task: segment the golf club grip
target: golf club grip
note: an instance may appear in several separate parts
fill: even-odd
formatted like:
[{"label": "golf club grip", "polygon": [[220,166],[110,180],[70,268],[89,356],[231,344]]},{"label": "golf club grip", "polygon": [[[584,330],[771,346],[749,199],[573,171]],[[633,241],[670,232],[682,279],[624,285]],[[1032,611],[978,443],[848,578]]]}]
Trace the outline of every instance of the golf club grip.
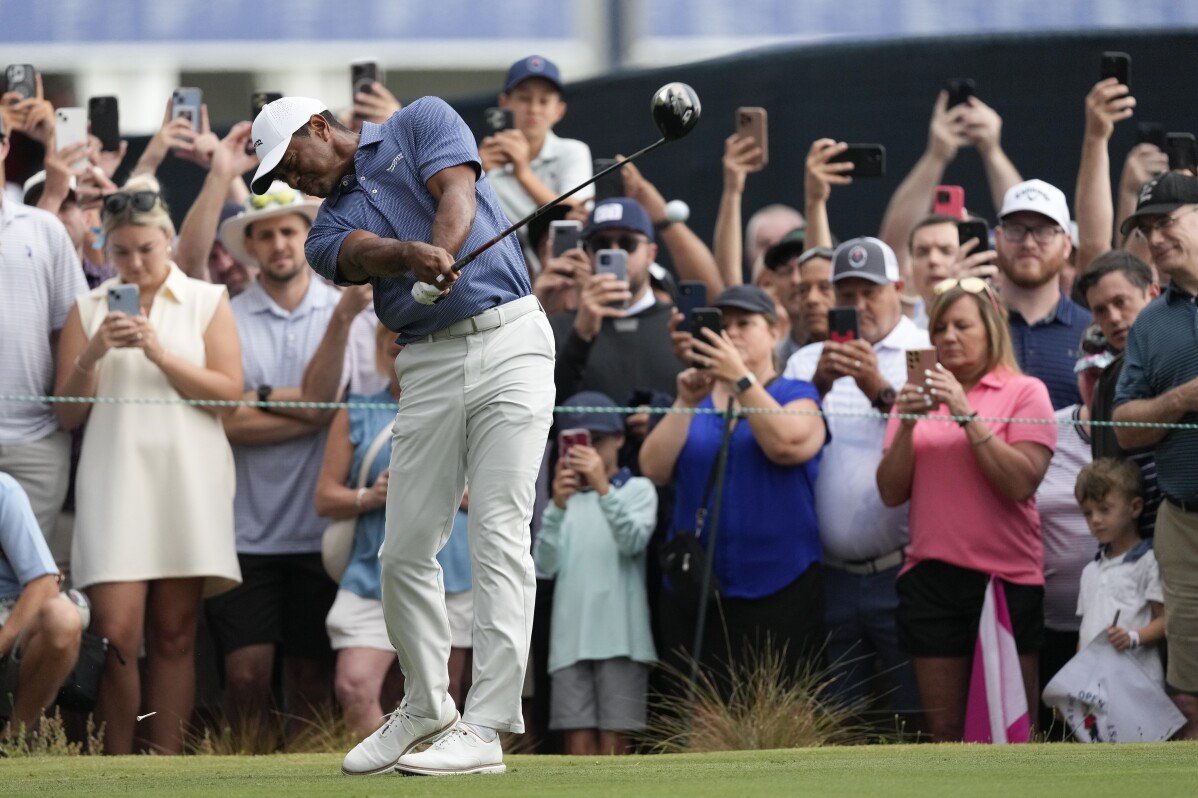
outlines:
[{"label": "golf club grip", "polygon": [[[488,249],[512,233],[518,230],[592,183],[629,162],[665,143],[668,140],[663,137],[629,156],[617,161],[554,199],[550,202],[537,208],[522,219],[511,225],[470,253],[456,261],[451,268],[458,272]],[[437,285],[444,284],[444,275],[438,275]]]}]

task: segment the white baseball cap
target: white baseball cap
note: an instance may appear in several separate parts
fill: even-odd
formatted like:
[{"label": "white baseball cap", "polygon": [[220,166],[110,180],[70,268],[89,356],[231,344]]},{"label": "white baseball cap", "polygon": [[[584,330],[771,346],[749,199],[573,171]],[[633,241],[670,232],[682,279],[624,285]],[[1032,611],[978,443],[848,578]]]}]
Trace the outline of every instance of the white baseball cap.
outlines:
[{"label": "white baseball cap", "polygon": [[273,179],[270,174],[278,165],[286,151],[294,132],[307,125],[310,117],[328,110],[327,105],[319,100],[296,96],[288,96],[266,104],[254,120],[251,134],[254,147],[260,160],[260,164],[251,183],[251,189],[256,195],[267,192]]},{"label": "white baseball cap", "polygon": [[999,215],[1001,219],[1018,212],[1034,212],[1049,218],[1068,233],[1070,229],[1070,214],[1064,193],[1059,189],[1039,179],[1031,179],[1013,186],[1005,193],[1001,211]]}]

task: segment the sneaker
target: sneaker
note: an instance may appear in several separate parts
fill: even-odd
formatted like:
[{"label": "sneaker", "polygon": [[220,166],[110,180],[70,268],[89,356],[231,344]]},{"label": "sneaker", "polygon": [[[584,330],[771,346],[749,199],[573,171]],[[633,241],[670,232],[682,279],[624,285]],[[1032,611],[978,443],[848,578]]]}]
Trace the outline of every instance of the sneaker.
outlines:
[{"label": "sneaker", "polygon": [[498,735],[492,742],[487,742],[465,724],[458,723],[426,750],[401,756],[396,768],[399,773],[434,776],[474,774],[497,774],[505,772],[502,749]]},{"label": "sneaker", "polygon": [[442,703],[442,717],[449,718],[445,722],[410,715],[401,707],[392,712],[385,724],[356,746],[345,756],[341,770],[344,775],[376,775],[390,772],[394,770],[400,758],[419,745],[436,739],[458,723],[459,715],[448,695]]}]

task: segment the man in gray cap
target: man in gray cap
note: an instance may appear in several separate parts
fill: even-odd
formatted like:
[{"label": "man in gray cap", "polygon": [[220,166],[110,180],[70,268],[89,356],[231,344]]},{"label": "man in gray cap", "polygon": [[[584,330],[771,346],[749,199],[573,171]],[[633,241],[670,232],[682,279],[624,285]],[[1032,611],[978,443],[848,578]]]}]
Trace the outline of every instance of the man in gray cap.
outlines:
[{"label": "man in gray cap", "polygon": [[[907,539],[906,507],[886,508],[879,495],[874,476],[883,453],[886,418],[861,418],[872,410],[888,414],[897,390],[906,380],[906,350],[930,347],[928,335],[902,313],[902,283],[897,259],[891,247],[876,238],[857,238],[842,243],[834,252],[831,279],[838,306],[856,308],[861,338],[839,343],[832,340],[803,347],[788,362],[784,377],[813,381],[821,395],[830,434],[815,486],[816,509],[824,555],[825,623],[830,635],[825,655],[838,677],[834,687],[848,698],[864,698],[869,692],[888,693],[893,711],[916,712],[920,706],[910,663],[898,651],[895,617],[898,602],[895,585]],[[876,657],[888,683],[878,690],[870,683]]]}]

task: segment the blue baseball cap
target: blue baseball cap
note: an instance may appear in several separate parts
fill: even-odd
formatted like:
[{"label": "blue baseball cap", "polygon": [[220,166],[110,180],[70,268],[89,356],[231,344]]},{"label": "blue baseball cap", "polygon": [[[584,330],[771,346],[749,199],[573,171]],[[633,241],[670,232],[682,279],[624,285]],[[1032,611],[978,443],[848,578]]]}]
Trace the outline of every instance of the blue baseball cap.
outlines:
[{"label": "blue baseball cap", "polygon": [[566,411],[558,414],[557,423],[559,429],[586,429],[595,434],[624,434],[625,430],[624,418],[615,410],[618,406],[608,395],[595,391],[583,391],[572,396],[563,403],[565,408],[580,407],[613,408],[612,412],[586,412]]},{"label": "blue baseball cap", "polygon": [[504,93],[509,93],[521,82],[530,78],[543,78],[552,84],[558,92],[562,93],[562,80],[557,66],[551,61],[539,55],[532,55],[514,63],[509,69],[504,84]]},{"label": "blue baseball cap", "polygon": [[647,213],[637,201],[624,197],[614,197],[600,201],[595,205],[588,219],[588,223],[583,232],[583,238],[588,239],[600,231],[610,229],[628,229],[644,234],[650,241],[654,241],[654,226]]}]

